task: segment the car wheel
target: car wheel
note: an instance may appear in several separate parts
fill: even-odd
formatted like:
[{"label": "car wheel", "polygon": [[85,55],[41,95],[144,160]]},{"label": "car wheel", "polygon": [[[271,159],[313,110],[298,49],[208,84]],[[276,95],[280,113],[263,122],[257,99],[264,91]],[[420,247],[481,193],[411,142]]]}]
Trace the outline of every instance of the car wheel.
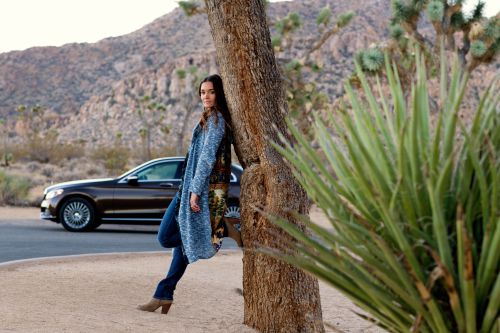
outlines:
[{"label": "car wheel", "polygon": [[[233,218],[240,219],[241,217],[240,212],[240,208],[238,204],[234,203],[229,203],[224,216],[228,218]],[[238,223],[239,224],[234,224],[235,228],[237,228],[239,231],[240,229],[240,224]]]},{"label": "car wheel", "polygon": [[59,213],[59,218],[61,223],[66,230],[74,232],[87,231],[95,229],[98,225],[95,220],[95,213],[94,209],[92,205],[88,200],[81,198],[73,198],[65,202],[62,206]]}]

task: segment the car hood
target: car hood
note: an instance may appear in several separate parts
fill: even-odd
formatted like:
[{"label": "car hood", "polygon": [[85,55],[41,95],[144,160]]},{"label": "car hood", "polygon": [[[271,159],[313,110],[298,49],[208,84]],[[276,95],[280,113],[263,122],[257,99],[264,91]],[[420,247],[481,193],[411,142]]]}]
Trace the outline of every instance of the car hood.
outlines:
[{"label": "car hood", "polygon": [[114,179],[112,178],[103,178],[101,179],[97,179],[79,180],[60,183],[52,185],[44,189],[44,195],[50,191],[57,189],[64,188],[68,188],[76,186],[88,185],[101,184],[112,181]]}]

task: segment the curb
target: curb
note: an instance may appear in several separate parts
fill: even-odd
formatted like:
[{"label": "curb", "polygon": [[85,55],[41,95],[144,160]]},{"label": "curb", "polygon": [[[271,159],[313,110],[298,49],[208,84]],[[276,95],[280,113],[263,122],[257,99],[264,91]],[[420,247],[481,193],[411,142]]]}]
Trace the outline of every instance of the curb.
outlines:
[{"label": "curb", "polygon": [[[134,252],[119,252],[97,253],[78,254],[74,255],[56,256],[42,257],[23,259],[4,262],[0,264],[0,270],[10,268],[32,264],[57,263],[69,261],[74,260],[98,258],[101,259],[116,257],[131,257],[129,256],[138,257],[152,255],[171,255],[171,249],[167,249],[164,251],[156,251]],[[236,249],[226,249],[220,250],[220,254],[224,254],[234,253],[241,252]]]},{"label": "curb", "polygon": [[13,266],[19,266],[28,264],[33,263],[45,263],[66,261],[76,259],[82,259],[96,257],[102,258],[109,257],[115,257],[136,256],[158,254],[168,254],[168,251],[147,251],[145,252],[120,252],[98,253],[92,253],[71,255],[57,256],[40,257],[24,259],[9,261],[0,263],[0,269]]}]

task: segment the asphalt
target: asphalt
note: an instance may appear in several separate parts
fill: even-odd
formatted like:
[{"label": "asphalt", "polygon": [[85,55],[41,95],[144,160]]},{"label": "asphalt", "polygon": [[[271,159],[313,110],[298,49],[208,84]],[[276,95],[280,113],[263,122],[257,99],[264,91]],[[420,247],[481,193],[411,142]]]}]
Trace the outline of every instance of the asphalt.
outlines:
[{"label": "asphalt", "polygon": [[[75,233],[66,231],[61,225],[48,221],[31,219],[17,220],[10,220],[0,219],[0,262],[35,258],[85,254],[166,251],[170,251],[161,247],[156,240],[156,234],[158,226],[103,225],[93,232]],[[235,249],[236,245],[232,239],[225,239],[223,249]]]}]

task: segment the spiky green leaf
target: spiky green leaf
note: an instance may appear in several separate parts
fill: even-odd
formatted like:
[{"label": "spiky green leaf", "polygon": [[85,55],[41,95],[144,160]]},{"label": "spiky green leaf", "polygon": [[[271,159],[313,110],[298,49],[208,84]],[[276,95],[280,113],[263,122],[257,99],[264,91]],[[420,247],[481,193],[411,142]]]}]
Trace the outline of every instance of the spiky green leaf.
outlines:
[{"label": "spiky green leaf", "polygon": [[487,52],[487,48],[484,42],[480,40],[476,40],[471,43],[470,50],[471,53],[474,57],[479,58],[481,57]]},{"label": "spiky green leaf", "polygon": [[329,6],[326,6],[319,12],[316,19],[316,23],[318,26],[323,25],[325,26],[329,24],[331,17],[332,13],[331,10]]},{"label": "spiky green leaf", "polygon": [[427,13],[431,21],[438,22],[442,20],[444,13],[444,4],[440,1],[432,1],[428,4],[427,9]]}]

